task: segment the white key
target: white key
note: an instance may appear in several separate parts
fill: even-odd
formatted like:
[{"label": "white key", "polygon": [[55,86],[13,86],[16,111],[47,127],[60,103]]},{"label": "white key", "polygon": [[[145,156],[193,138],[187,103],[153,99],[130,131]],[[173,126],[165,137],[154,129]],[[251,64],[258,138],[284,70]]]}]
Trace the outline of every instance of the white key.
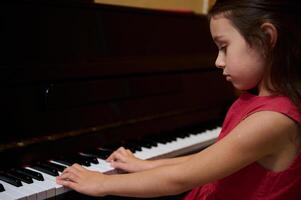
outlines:
[{"label": "white key", "polygon": [[3,181],[0,181],[0,183],[4,186],[5,190],[5,194],[6,192],[7,194],[15,199],[20,199],[24,200],[31,199],[36,199],[36,195],[31,193],[26,190],[23,189],[22,186],[18,187],[15,186],[10,184]]},{"label": "white key", "polygon": [[[91,163],[91,166],[82,166],[85,168],[90,170],[102,172],[103,173],[114,170],[115,169],[111,167],[109,163],[108,163],[104,160],[97,158],[97,159],[99,163],[97,164],[95,164]],[[61,165],[66,167],[70,167],[66,165],[61,163],[55,162],[57,161],[50,160],[50,162]]]},{"label": "white key", "polygon": [[16,199],[5,192],[1,192],[0,195],[0,199],[3,200],[14,200]]},{"label": "white key", "polygon": [[158,143],[156,147],[148,148],[142,147],[142,151],[137,151],[134,153],[138,158],[143,159],[147,159],[165,154],[170,153],[174,151],[189,147],[193,145],[201,144],[206,142],[217,138],[221,129],[219,126],[218,128],[210,130],[207,130],[201,133],[195,134],[191,134],[186,137],[182,138],[177,138],[171,142],[165,143],[167,144]]},{"label": "white key", "polygon": [[107,161],[97,158],[97,159],[99,163],[97,164],[91,164],[91,166],[85,168],[92,170],[98,171],[104,173],[114,170],[113,166],[112,168],[110,164],[110,163],[107,162]]},{"label": "white key", "polygon": [[56,178],[53,176],[51,176],[43,172],[41,172],[32,168],[28,167],[26,167],[27,169],[38,172],[42,174],[44,178],[47,183],[48,184],[55,187],[55,191],[56,195],[59,195],[64,193],[68,191],[70,190],[66,188],[61,185],[57,184],[56,182]]},{"label": "white key", "polygon": [[47,198],[55,197],[55,187],[52,185],[47,184],[47,182],[45,181],[40,181],[33,179],[33,184],[34,184],[42,188],[43,188],[43,189],[46,193]]},{"label": "white key", "polygon": [[66,167],[70,167],[68,165],[64,164],[51,160],[49,160],[49,162],[60,165]]},{"label": "white key", "polygon": [[36,194],[37,198],[37,200],[42,200],[47,198],[47,195],[46,190],[45,190],[39,186],[32,183],[33,184],[30,184],[22,182],[23,186],[20,186],[25,188],[29,190],[30,190]]}]

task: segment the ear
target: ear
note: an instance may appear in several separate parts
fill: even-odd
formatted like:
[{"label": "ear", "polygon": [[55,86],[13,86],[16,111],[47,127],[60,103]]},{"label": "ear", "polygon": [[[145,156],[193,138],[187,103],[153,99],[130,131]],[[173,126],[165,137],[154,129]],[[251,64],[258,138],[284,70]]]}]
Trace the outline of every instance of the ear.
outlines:
[{"label": "ear", "polygon": [[266,34],[268,41],[272,48],[274,47],[277,41],[278,36],[278,32],[276,28],[272,23],[266,22],[261,25],[261,27],[262,31]]}]

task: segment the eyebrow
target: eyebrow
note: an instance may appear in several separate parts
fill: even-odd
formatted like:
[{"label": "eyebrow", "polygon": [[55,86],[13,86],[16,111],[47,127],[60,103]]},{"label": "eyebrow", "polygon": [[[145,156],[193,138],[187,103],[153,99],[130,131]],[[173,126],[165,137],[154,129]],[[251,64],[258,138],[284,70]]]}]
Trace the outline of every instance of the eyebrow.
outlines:
[{"label": "eyebrow", "polygon": [[223,41],[223,36],[217,35],[218,36],[214,36],[213,39],[214,41],[223,42],[222,39]]}]

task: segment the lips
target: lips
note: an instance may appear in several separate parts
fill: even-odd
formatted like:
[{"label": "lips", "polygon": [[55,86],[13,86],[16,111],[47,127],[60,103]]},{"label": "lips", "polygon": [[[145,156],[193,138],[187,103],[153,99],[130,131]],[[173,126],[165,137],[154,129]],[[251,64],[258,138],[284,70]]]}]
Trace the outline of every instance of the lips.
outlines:
[{"label": "lips", "polygon": [[227,81],[231,81],[231,77],[228,75],[225,76]]},{"label": "lips", "polygon": [[231,80],[231,76],[228,74],[223,74],[228,82],[229,81]]}]

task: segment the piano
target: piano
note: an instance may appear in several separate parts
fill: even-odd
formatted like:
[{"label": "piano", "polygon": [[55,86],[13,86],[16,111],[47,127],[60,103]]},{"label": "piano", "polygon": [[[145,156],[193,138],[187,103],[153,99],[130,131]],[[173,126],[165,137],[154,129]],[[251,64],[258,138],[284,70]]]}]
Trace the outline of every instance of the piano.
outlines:
[{"label": "piano", "polygon": [[[112,151],[121,146],[131,149],[140,159],[154,159],[184,155],[198,151],[213,143],[217,136],[226,110],[233,100],[234,95],[230,85],[224,81],[220,71],[213,67],[217,49],[212,42],[206,17],[189,12],[153,10],[96,4],[88,0],[16,0],[12,1],[1,1],[0,10],[0,89],[1,93],[0,104],[1,108],[0,145],[0,200],[20,199],[24,200],[59,199],[97,199],[78,194],[56,184],[54,179],[65,167],[76,162],[90,169],[108,173],[119,173],[104,160]],[[119,197],[105,197],[100,199],[119,199]],[[173,200],[177,197],[165,197]]]}]

